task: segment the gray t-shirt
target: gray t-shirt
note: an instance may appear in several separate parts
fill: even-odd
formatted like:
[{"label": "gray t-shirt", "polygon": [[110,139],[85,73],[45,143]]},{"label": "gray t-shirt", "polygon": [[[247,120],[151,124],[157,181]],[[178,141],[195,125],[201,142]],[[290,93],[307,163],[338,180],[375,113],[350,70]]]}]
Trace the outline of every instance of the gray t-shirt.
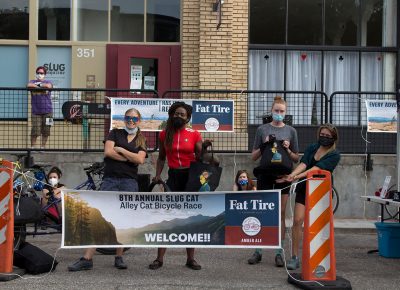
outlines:
[{"label": "gray t-shirt", "polygon": [[296,130],[292,127],[288,125],[281,127],[275,127],[270,124],[272,123],[268,123],[258,127],[256,132],[254,144],[252,149],[258,149],[261,144],[265,142],[267,136],[274,134],[277,141],[282,140],[280,141],[286,140],[290,142],[290,147],[289,145],[290,150],[296,153],[299,151],[298,146],[298,139]]}]

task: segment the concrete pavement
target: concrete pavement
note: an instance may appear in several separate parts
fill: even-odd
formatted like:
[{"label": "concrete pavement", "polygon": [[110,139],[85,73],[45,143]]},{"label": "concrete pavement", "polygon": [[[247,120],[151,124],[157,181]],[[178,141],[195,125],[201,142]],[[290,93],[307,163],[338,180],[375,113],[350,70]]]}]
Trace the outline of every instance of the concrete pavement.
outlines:
[{"label": "concrete pavement", "polygon": [[[196,258],[203,267],[201,271],[194,271],[184,266],[186,258],[184,249],[169,249],[165,257],[164,267],[155,271],[148,269],[148,264],[156,257],[156,249],[144,248],[135,248],[126,252],[124,258],[129,267],[128,270],[118,270],[113,267],[114,256],[107,256],[99,254],[94,257],[94,270],[72,273],[67,271],[67,266],[82,255],[83,250],[72,250],[62,249],[57,252],[58,265],[56,271],[50,274],[39,276],[25,275],[21,278],[12,281],[0,283],[0,289],[127,289],[297,289],[292,285],[287,283],[287,274],[284,268],[276,268],[273,263],[274,257],[274,250],[264,250],[262,262],[256,265],[248,265],[247,260],[252,254],[252,249],[196,249]],[[337,275],[341,276],[350,281],[354,289],[398,289],[398,284],[400,273],[400,259],[390,259],[381,257],[378,253],[366,254],[369,250],[377,248],[377,235],[372,221],[358,220],[337,220],[335,232],[336,257],[337,261]],[[54,254],[60,245],[61,235],[29,237],[27,240],[51,254]]]}]

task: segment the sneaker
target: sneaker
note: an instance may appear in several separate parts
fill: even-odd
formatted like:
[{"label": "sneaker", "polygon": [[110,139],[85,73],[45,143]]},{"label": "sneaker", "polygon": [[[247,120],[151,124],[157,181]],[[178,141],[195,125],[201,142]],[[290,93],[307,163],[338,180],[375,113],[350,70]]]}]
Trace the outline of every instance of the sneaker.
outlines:
[{"label": "sneaker", "polygon": [[74,263],[72,265],[68,266],[68,270],[71,271],[72,271],[91,270],[93,267],[93,262],[92,260],[88,260],[83,257],[82,257]]},{"label": "sneaker", "polygon": [[156,259],[157,260],[155,260],[149,265],[149,269],[156,270],[162,267],[163,266],[163,262]]},{"label": "sneaker", "polygon": [[257,252],[254,252],[254,253],[250,259],[248,259],[248,263],[251,264],[256,264],[260,262],[262,258],[262,255]]},{"label": "sneaker", "polygon": [[191,260],[187,260],[186,266],[194,270],[199,270],[201,269],[201,265],[200,265],[193,259]]},{"label": "sneaker", "polygon": [[127,265],[124,262],[122,257],[120,256],[116,256],[115,259],[114,266],[118,269],[127,269]]},{"label": "sneaker", "polygon": [[275,257],[275,263],[276,267],[283,267],[284,265],[284,261],[281,253],[277,253]]},{"label": "sneaker", "polygon": [[295,270],[299,268],[300,266],[300,261],[298,257],[296,256],[292,256],[292,257],[287,263],[287,269],[290,270]]}]

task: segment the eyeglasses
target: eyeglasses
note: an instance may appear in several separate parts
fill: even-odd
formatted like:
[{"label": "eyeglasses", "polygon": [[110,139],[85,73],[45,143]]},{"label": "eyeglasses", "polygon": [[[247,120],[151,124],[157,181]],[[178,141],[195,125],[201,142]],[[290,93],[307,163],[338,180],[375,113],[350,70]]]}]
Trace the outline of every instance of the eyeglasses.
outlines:
[{"label": "eyeglasses", "polygon": [[133,116],[134,117],[129,116],[125,116],[124,118],[125,122],[133,121],[131,122],[136,123],[141,119],[139,117]]},{"label": "eyeglasses", "polygon": [[43,72],[37,72],[38,75],[45,75],[45,73]]}]

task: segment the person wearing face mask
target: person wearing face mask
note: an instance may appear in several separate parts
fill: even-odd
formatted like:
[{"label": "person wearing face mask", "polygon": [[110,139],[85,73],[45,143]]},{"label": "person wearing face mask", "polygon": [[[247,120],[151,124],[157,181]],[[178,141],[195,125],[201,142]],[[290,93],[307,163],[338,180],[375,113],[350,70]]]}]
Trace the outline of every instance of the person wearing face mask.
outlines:
[{"label": "person wearing face mask", "polygon": [[245,170],[238,170],[238,171],[235,178],[235,182],[233,186],[233,191],[243,191],[256,190],[256,186],[255,186],[253,181],[252,180],[249,176],[248,172]]},{"label": "person wearing face mask", "polygon": [[338,131],[336,127],[331,124],[324,124],[319,127],[317,134],[318,142],[310,145],[306,148],[299,165],[289,174],[277,180],[277,182],[302,182],[296,185],[296,195],[294,213],[294,218],[292,230],[292,257],[287,263],[287,268],[290,270],[294,270],[300,267],[299,250],[299,242],[301,238],[302,225],[304,220],[305,212],[306,181],[304,182],[308,172],[315,170],[326,170],[332,173],[340,160],[340,154],[336,147],[338,140]]},{"label": "person wearing face mask", "polygon": [[[108,135],[105,143],[104,152],[104,161],[105,165],[103,179],[100,188],[101,191],[114,191],[135,192],[139,192],[138,181],[138,165],[144,163],[147,153],[146,139],[139,127],[141,116],[140,112],[136,108],[131,108],[125,112],[124,119],[124,129],[112,129]],[[85,252],[83,256],[74,263],[68,267],[68,271],[74,271],[89,270],[93,268],[93,257],[95,253],[95,248],[88,248]],[[124,262],[122,256],[123,252],[123,248],[117,248],[114,262],[114,266],[118,269],[127,269],[127,266]]]},{"label": "person wearing face mask", "polygon": [[[285,216],[286,206],[289,194],[290,187],[290,183],[277,183],[276,181],[279,176],[284,174],[284,173],[268,169],[255,170],[263,167],[267,161],[266,157],[269,150],[273,152],[271,163],[274,161],[281,161],[288,160],[287,168],[285,173],[289,173],[293,167],[293,162],[297,162],[299,158],[298,151],[298,141],[296,129],[284,123],[284,118],[286,113],[287,105],[286,101],[280,96],[276,96],[271,107],[272,117],[272,122],[262,125],[257,129],[252,152],[252,159],[255,161],[261,158],[259,167],[254,169],[254,174],[257,179],[257,190],[281,189],[281,239],[283,248],[285,237]],[[262,254],[261,249],[256,249],[252,257],[248,259],[248,264],[256,264],[260,262],[262,258]],[[278,267],[284,267],[284,262],[282,249],[277,249],[275,255],[275,265]],[[274,147],[269,147],[272,143],[278,145],[278,141],[284,149],[280,152]]]},{"label": "person wearing face mask", "polygon": [[[45,79],[47,71],[45,67],[39,66],[36,70],[36,80],[30,80],[26,88],[37,89],[31,91],[31,104],[32,108],[31,115],[32,122],[31,137],[31,144],[32,148],[36,148],[37,138],[41,135],[41,148],[45,148],[48,138],[50,135],[50,129],[53,122],[52,115],[53,117],[53,110],[51,96],[51,92],[45,89],[52,89],[53,85],[51,81]],[[38,89],[43,89],[45,90],[36,90]]]},{"label": "person wearing face mask", "polygon": [[[168,117],[166,128],[159,134],[160,148],[156,166],[156,174],[152,181],[157,181],[161,180],[161,175],[167,158],[169,168],[168,173],[168,178],[166,183],[173,192],[184,192],[188,180],[190,163],[200,158],[202,149],[202,139],[201,134],[197,131],[186,127],[191,118],[192,112],[192,107],[183,102],[175,102],[170,108],[168,112]],[[158,248],[157,258],[149,265],[149,269],[156,270],[163,266],[163,259],[167,248]],[[194,270],[200,270],[201,266],[194,260],[194,248],[186,248],[187,258],[186,266]]]},{"label": "person wearing face mask", "polygon": [[[60,199],[61,197],[61,190],[66,187],[65,186],[64,184],[60,183],[60,179],[62,175],[62,174],[61,170],[57,167],[52,167],[48,173],[47,175],[47,179],[49,184],[45,184],[43,189],[42,191],[43,193],[41,202],[43,206],[47,205],[48,200],[49,198],[49,194],[53,194],[54,198]],[[59,212],[61,212],[60,208],[59,207]]]}]

